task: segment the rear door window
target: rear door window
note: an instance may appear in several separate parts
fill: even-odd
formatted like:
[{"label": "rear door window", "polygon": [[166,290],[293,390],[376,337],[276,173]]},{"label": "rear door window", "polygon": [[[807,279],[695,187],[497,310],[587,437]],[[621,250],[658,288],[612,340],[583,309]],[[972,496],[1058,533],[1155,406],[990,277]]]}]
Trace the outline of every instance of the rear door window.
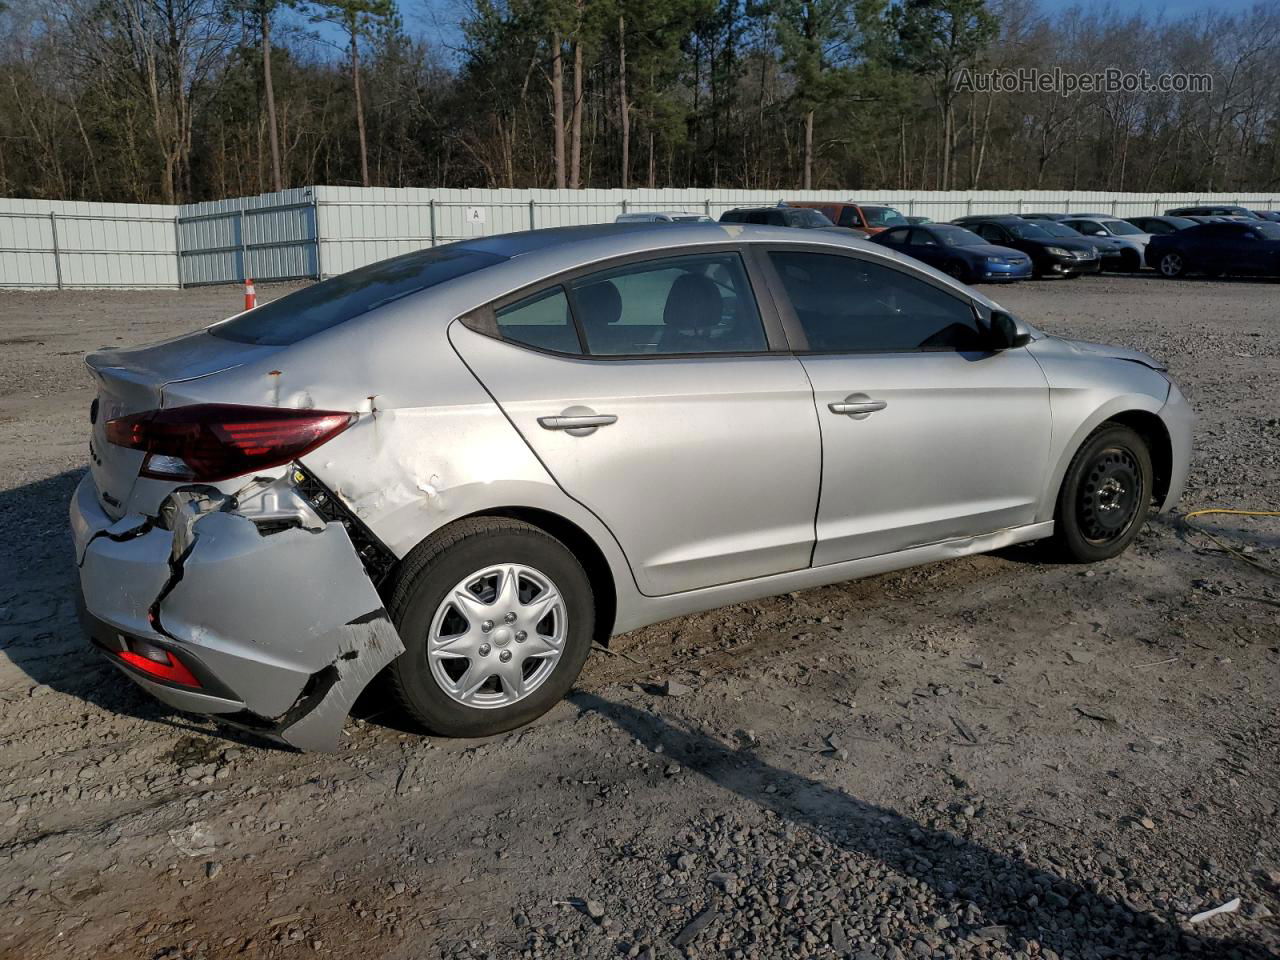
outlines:
[{"label": "rear door window", "polygon": [[570,285],[589,354],[600,356],[623,356],[750,352],[767,350],[764,329],[743,263],[738,253],[714,253],[639,262],[582,277]]},{"label": "rear door window", "polygon": [[905,272],[862,259],[798,251],[772,251],[770,257],[812,352],[836,353],[909,352],[929,350],[976,351],[987,349],[971,304]]},{"label": "rear door window", "polygon": [[448,246],[414,252],[379,262],[323,281],[273,301],[210,328],[208,333],[224,339],[251,344],[282,345],[292,344],[402,298],[502,261],[502,256]]}]

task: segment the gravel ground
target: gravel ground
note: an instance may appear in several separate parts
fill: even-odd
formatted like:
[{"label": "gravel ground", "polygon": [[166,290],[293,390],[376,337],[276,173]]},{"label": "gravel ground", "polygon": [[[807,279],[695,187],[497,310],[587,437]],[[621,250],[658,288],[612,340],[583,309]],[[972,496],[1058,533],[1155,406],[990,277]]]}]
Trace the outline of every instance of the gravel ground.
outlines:
[{"label": "gravel ground", "polygon": [[[83,469],[89,389],[78,360],[86,350],[185,332],[237,308],[239,291],[6,293],[0,392],[0,958],[452,957],[1017,958],[1280,957],[1280,590],[1275,579],[1226,555],[1170,518],[1156,518],[1125,557],[1089,569],[1044,563],[1027,547],[727,608],[639,630],[592,657],[574,695],[533,726],[483,742],[430,740],[403,732],[372,695],[359,705],[340,754],[300,756],[156,705],[85,648],[75,625],[66,502]],[[1198,411],[1197,455],[1183,505],[1280,509],[1280,397],[1275,284],[1109,277],[1022,284],[995,295],[1049,331],[1137,346],[1166,360]],[[1280,522],[1239,520],[1213,528],[1263,562],[1280,563]],[[1192,924],[1194,914],[1238,899],[1236,911]]]}]

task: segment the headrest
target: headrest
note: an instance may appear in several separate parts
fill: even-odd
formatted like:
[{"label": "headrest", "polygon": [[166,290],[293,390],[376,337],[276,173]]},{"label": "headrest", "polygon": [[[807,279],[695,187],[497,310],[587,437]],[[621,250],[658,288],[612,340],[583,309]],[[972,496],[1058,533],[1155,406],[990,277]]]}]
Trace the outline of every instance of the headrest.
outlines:
[{"label": "headrest", "polygon": [[678,277],[671,287],[667,297],[663,315],[663,322],[667,329],[694,332],[707,331],[721,322],[722,298],[718,287],[713,281],[704,275],[688,273]]},{"label": "headrest", "polygon": [[594,328],[615,324],[620,321],[622,312],[622,301],[618,290],[612,281],[602,280],[577,289],[574,294],[581,315],[580,319],[585,327]]}]

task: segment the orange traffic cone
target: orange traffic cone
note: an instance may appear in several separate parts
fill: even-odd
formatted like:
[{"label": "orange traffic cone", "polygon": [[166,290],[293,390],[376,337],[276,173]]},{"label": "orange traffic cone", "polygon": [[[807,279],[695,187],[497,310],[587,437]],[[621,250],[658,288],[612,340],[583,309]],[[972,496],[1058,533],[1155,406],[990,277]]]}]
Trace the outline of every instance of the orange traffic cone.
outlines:
[{"label": "orange traffic cone", "polygon": [[253,278],[246,278],[244,288],[244,310],[247,311],[256,308],[256,295]]}]

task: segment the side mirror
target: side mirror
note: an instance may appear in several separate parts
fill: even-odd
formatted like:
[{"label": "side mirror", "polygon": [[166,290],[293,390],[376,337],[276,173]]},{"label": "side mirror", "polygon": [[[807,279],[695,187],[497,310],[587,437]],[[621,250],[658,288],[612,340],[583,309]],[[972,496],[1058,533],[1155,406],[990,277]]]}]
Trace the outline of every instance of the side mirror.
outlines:
[{"label": "side mirror", "polygon": [[1030,332],[1014,316],[1002,311],[992,311],[990,322],[992,349],[997,351],[1021,347],[1030,342],[1031,338]]}]

